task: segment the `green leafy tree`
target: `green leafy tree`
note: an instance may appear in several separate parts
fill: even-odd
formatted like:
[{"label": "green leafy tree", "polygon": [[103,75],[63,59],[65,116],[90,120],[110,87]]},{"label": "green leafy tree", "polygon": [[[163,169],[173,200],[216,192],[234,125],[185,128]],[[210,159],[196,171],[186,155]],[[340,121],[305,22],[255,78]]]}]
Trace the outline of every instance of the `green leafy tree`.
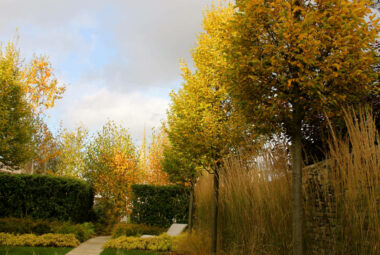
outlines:
[{"label": "green leafy tree", "polygon": [[21,67],[19,52],[14,48],[12,44],[8,44],[5,48],[0,48],[0,161],[7,165],[13,166],[17,166],[29,160],[33,155],[30,144],[33,133],[33,116],[31,108],[26,99],[22,84]]},{"label": "green leafy tree", "polygon": [[[54,106],[55,100],[60,99],[65,90],[65,86],[60,85],[54,77],[52,66],[46,57],[34,57],[29,64],[25,64],[20,57],[20,53],[13,42],[9,42],[5,48],[0,47],[1,68],[0,77],[1,83],[0,100],[1,128],[3,133],[0,137],[3,150],[0,154],[1,159],[5,164],[21,166],[26,166],[25,163],[31,159],[30,165],[33,170],[33,165],[44,165],[52,157],[51,153],[46,151],[47,147],[52,147],[54,144],[51,134],[42,120],[44,111]],[[43,151],[48,153],[42,156]]]}]

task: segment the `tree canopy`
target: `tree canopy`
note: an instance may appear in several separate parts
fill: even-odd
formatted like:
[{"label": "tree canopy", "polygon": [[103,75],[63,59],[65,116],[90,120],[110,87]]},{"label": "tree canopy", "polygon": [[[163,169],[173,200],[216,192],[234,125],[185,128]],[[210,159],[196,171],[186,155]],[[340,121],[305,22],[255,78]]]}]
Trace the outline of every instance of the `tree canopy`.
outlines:
[{"label": "tree canopy", "polygon": [[59,84],[55,78],[52,67],[46,56],[35,56],[29,64],[25,64],[20,56],[20,52],[13,42],[9,42],[6,47],[0,47],[0,63],[1,67],[0,78],[1,85],[0,92],[0,108],[1,122],[0,151],[1,161],[6,164],[15,166],[19,166],[33,158],[43,163],[47,161],[46,155],[40,155],[51,147],[51,134],[42,120],[42,115],[46,109],[53,107],[56,100],[61,98],[65,90],[65,86]]},{"label": "tree canopy", "polygon": [[32,153],[30,143],[32,139],[33,131],[33,117],[32,110],[25,96],[22,80],[22,70],[19,53],[13,46],[12,44],[8,44],[5,48],[0,48],[0,161],[6,165],[15,166],[25,162],[31,158],[33,154]]},{"label": "tree canopy", "polygon": [[[205,33],[201,35],[205,40],[215,42],[207,50],[214,53],[214,57],[203,64],[212,70],[205,72],[225,85],[227,91],[233,100],[243,111],[245,116],[254,126],[257,132],[270,134],[277,130],[285,132],[291,140],[292,146],[293,198],[293,220],[294,254],[302,254],[302,188],[301,179],[303,130],[308,124],[312,124],[318,114],[333,118],[340,115],[342,106],[359,104],[370,92],[379,93],[375,82],[376,74],[373,68],[377,61],[376,55],[372,46],[375,42],[379,28],[375,15],[371,15],[369,7],[372,1],[325,1],[275,0],[271,1],[259,0],[238,0],[235,6],[214,7],[206,13]],[[225,19],[217,19],[224,9]]]},{"label": "tree canopy", "polygon": [[141,180],[141,173],[138,173],[136,149],[127,130],[121,126],[109,120],[96,135],[88,145],[86,169],[85,177],[93,183],[96,194],[100,195],[100,200],[103,204],[111,206],[108,208],[116,215],[125,215],[127,211],[129,203],[128,198],[131,184],[136,183]]}]

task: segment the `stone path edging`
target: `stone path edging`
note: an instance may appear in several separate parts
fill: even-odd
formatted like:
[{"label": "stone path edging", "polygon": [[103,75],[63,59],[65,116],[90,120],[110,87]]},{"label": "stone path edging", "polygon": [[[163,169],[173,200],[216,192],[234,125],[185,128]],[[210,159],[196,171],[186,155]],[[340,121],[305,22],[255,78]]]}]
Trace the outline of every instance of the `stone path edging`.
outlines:
[{"label": "stone path edging", "polygon": [[68,253],[65,255],[98,255],[103,251],[102,247],[105,242],[111,237],[109,236],[100,236],[98,237],[92,238],[81,244],[76,248],[72,250]]}]

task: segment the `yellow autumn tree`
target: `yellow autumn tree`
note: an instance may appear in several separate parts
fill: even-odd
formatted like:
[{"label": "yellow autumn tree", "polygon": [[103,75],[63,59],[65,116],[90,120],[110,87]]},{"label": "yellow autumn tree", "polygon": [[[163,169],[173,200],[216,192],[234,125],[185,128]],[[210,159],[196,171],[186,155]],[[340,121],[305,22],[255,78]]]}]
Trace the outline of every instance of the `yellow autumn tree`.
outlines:
[{"label": "yellow autumn tree", "polygon": [[86,128],[79,126],[73,131],[66,129],[61,130],[57,136],[57,140],[59,152],[59,159],[56,168],[56,174],[64,176],[69,176],[79,178],[83,178],[86,171],[86,166],[87,148],[89,136]]},{"label": "yellow autumn tree", "polygon": [[54,106],[56,100],[61,98],[65,90],[65,86],[59,84],[57,80],[54,76],[54,72],[51,64],[46,56],[35,56],[30,62],[30,63],[24,66],[22,72],[22,85],[26,98],[33,113],[35,121],[34,120],[35,134],[33,138],[34,146],[34,157],[31,163],[32,173],[35,166],[36,166],[40,172],[46,173],[48,161],[57,156],[56,142],[47,126],[43,121],[45,111]]},{"label": "yellow autumn tree", "polygon": [[170,184],[169,177],[167,173],[163,170],[162,166],[162,162],[164,159],[164,147],[168,145],[169,141],[165,131],[162,127],[158,132],[153,131],[150,144],[148,148],[147,160],[146,167],[144,172],[145,176],[144,180],[145,179],[148,184],[161,185],[166,185]]},{"label": "yellow autumn tree", "polygon": [[141,174],[138,170],[137,164],[137,156],[136,149],[127,130],[121,126],[109,120],[93,138],[88,147],[87,153],[85,178],[92,182],[99,202],[109,217],[112,218],[123,216],[127,214],[129,209],[130,185],[141,181]]},{"label": "yellow autumn tree", "polygon": [[35,129],[35,133],[33,137],[33,146],[35,149],[33,160],[29,166],[30,173],[41,173],[45,174],[50,173],[55,170],[51,168],[51,161],[57,158],[60,154],[60,149],[56,138],[49,129],[46,123],[45,123],[39,118],[35,117],[34,122]]},{"label": "yellow autumn tree", "polygon": [[[293,188],[292,192],[293,224],[293,246],[295,255],[303,254],[302,224],[303,220],[302,209],[302,149],[303,131],[317,115],[332,118],[339,117],[343,105],[358,105],[371,93],[379,94],[378,83],[374,82],[377,77],[373,67],[378,62],[372,46],[377,38],[380,27],[375,15],[371,14],[369,7],[373,1],[325,0],[308,1],[296,0],[238,0],[234,6],[212,8],[206,13],[205,32],[200,36],[206,41],[212,42],[206,52],[211,52],[214,58],[206,59],[203,64],[206,68],[204,74],[224,84],[231,98],[259,133],[270,134],[277,130],[281,131],[290,139],[292,148],[292,160]],[[231,13],[223,19],[220,18],[221,13]]]},{"label": "yellow autumn tree", "polygon": [[[168,134],[171,147],[167,149],[167,158],[172,160],[166,160],[165,164],[167,169],[176,175],[181,176],[180,171],[175,171],[175,166],[182,166],[187,180],[189,176],[194,184],[197,177],[204,170],[214,174],[214,195],[212,231],[212,250],[216,249],[217,232],[218,200],[219,179],[218,172],[225,157],[231,153],[235,153],[244,146],[246,141],[254,142],[256,137],[251,131],[251,126],[247,122],[244,115],[240,114],[239,109],[233,103],[224,83],[220,80],[217,72],[225,65],[226,61],[219,50],[219,40],[215,40],[206,33],[201,33],[197,39],[197,45],[192,51],[195,70],[191,71],[184,62],[181,67],[184,82],[182,88],[176,93],[171,93],[171,103],[168,115]],[[208,31],[212,26],[212,31],[219,36],[225,33],[223,24],[231,20],[235,9],[229,4],[226,8],[219,8],[215,11],[207,11],[203,23],[204,30]]]},{"label": "yellow autumn tree", "polygon": [[25,65],[22,71],[23,87],[28,101],[35,114],[42,114],[45,110],[54,106],[56,100],[62,98],[62,96],[65,91],[65,86],[59,84],[57,80],[54,76],[54,71],[51,64],[46,56],[35,56],[28,65]]},{"label": "yellow autumn tree", "polygon": [[[197,45],[192,51],[192,58],[194,62],[195,70],[191,71],[185,63],[181,64],[182,77],[184,81],[183,86],[179,91],[170,93],[171,102],[167,117],[167,131],[171,147],[167,147],[164,165],[166,170],[180,179],[186,180],[193,185],[203,170],[214,174],[214,210],[212,244],[216,246],[216,226],[218,211],[218,199],[219,179],[218,172],[225,157],[231,153],[235,153],[245,144],[246,138],[250,135],[250,141],[255,140],[244,117],[233,104],[224,84],[218,78],[215,74],[215,66],[222,65],[225,61],[215,50],[217,41],[210,39],[201,34],[197,39]],[[213,24],[222,27],[223,22],[230,19],[233,13],[233,8],[225,8],[211,17],[204,20],[204,29]],[[176,170],[177,166],[182,168]]]}]

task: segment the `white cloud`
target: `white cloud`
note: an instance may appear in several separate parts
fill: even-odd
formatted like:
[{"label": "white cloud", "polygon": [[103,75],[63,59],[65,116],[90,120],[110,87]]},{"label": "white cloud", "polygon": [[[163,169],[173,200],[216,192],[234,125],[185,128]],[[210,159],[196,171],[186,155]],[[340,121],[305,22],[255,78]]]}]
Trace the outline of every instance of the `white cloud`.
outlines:
[{"label": "white cloud", "polygon": [[[101,80],[107,81],[108,86],[121,90],[137,90],[157,86],[171,82],[179,77],[179,59],[184,58],[190,61],[190,49],[194,46],[197,33],[201,31],[202,11],[213,0],[151,0],[137,1],[115,0],[111,1],[101,0],[70,0],[62,1],[40,0],[27,1],[23,0],[0,0],[0,40],[9,40],[18,28],[20,37],[20,48],[29,55],[36,52],[46,54],[50,56],[54,66],[59,66],[70,57],[85,65],[91,65],[91,56],[112,50],[101,48],[105,45],[96,45],[95,40],[107,40],[110,47],[115,53],[103,66],[85,70],[81,77],[84,82],[89,82]],[[82,33],[86,28],[94,32],[89,42]]]},{"label": "white cloud", "polygon": [[120,15],[117,15],[117,25],[110,27],[115,35],[115,42],[119,52],[126,58],[122,61],[115,61],[106,65],[102,72],[98,75],[109,78],[113,81],[112,85],[119,89],[131,89],[131,84],[136,84],[141,88],[163,84],[179,78],[179,59],[184,58],[190,61],[190,50],[195,45],[197,33],[201,32],[202,14],[202,10],[213,1],[209,0],[159,0],[161,1],[152,0],[150,1],[121,1],[119,11]]},{"label": "white cloud", "polygon": [[93,130],[99,129],[107,120],[114,120],[130,130],[132,137],[140,139],[145,126],[148,134],[153,127],[157,127],[161,120],[165,118],[166,110],[168,106],[168,101],[164,99],[145,95],[139,92],[125,93],[112,92],[106,88],[104,88],[84,97],[79,101],[67,108],[63,114],[63,123],[68,127],[72,128],[82,123],[83,125],[92,129]]}]

